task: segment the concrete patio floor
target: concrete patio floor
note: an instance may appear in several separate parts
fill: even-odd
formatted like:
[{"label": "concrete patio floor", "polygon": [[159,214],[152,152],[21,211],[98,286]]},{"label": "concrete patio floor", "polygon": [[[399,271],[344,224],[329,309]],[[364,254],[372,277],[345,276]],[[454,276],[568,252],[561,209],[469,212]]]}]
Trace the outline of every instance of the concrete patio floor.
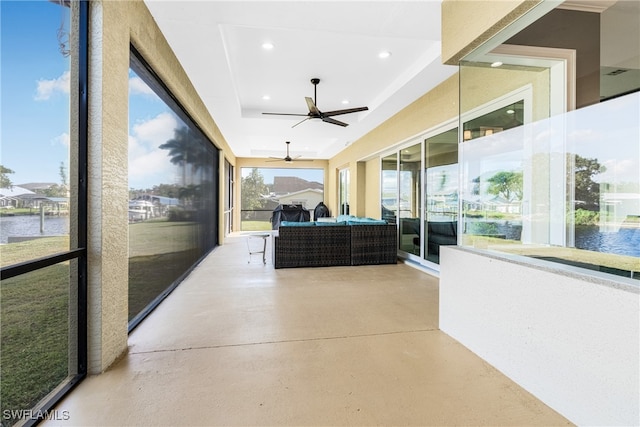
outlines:
[{"label": "concrete patio floor", "polygon": [[265,266],[260,255],[249,256],[245,236],[233,236],[208,256],[164,302],[129,335],[129,354],[104,374],[87,378],[55,408],[68,413],[68,421],[47,421],[41,425],[110,426],[219,426],[267,426],[468,425],[479,426],[570,425],[568,421],[438,329],[438,279],[404,264],[372,266],[289,269],[273,269],[269,242]]}]

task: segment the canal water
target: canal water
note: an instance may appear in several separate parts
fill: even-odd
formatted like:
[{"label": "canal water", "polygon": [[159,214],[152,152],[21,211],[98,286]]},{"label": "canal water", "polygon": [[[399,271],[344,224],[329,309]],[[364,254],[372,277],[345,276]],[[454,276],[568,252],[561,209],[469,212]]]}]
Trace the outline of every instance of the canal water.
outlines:
[{"label": "canal water", "polygon": [[575,244],[576,248],[600,252],[631,256],[636,257],[640,257],[640,228],[628,228],[622,227],[616,232],[601,232],[597,226],[577,226],[575,230]]},{"label": "canal water", "polygon": [[4,216],[0,217],[0,243],[7,243],[9,236],[52,236],[65,235],[69,234],[69,216],[45,216],[44,221],[44,230],[41,234],[40,227],[40,215],[18,215],[16,216]]}]

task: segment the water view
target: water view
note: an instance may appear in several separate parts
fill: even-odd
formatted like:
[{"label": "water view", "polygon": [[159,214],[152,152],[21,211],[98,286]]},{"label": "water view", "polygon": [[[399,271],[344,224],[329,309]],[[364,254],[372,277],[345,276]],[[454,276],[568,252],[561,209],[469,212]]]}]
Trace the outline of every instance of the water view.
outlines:
[{"label": "water view", "polygon": [[580,249],[629,256],[640,257],[640,228],[621,228],[616,232],[602,232],[598,226],[577,226],[575,232],[575,247]]},{"label": "water view", "polygon": [[40,215],[19,215],[17,216],[6,216],[0,217],[0,243],[4,244],[9,242],[9,237],[40,236],[56,236],[69,234],[69,217],[45,216],[43,231],[41,232]]}]

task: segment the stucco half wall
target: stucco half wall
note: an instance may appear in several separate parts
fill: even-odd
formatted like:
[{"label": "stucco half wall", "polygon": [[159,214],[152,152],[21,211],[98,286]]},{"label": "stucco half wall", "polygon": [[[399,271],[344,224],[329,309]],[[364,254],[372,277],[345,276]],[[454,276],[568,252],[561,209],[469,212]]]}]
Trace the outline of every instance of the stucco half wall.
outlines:
[{"label": "stucco half wall", "polygon": [[617,281],[606,276],[584,275],[567,268],[521,262],[457,247],[443,247],[441,253],[440,294],[440,329],[457,340],[571,421],[579,425],[637,425],[640,420],[640,286],[631,279]]}]

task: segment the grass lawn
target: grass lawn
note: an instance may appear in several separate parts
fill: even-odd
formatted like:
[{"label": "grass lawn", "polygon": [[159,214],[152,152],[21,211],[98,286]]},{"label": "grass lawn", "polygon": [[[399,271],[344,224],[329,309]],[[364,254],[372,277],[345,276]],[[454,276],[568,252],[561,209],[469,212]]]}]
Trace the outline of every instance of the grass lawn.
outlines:
[{"label": "grass lawn", "polygon": [[55,236],[53,237],[39,238],[27,241],[0,245],[0,264],[2,267],[51,255],[62,252],[68,251],[70,246],[69,240],[69,236]]},{"label": "grass lawn", "polygon": [[190,222],[149,221],[129,225],[129,321],[168,287],[196,262],[201,255],[198,246],[198,224]]},{"label": "grass lawn", "polygon": [[191,249],[197,246],[197,242],[199,228],[198,224],[193,222],[146,221],[146,222],[133,223],[129,225],[129,257],[134,257],[148,255],[154,255],[166,253],[180,252]]},{"label": "grass lawn", "polygon": [[[0,414],[5,410],[30,409],[41,399],[62,382],[68,375],[69,327],[69,293],[70,271],[68,262],[42,269],[3,281],[1,287],[0,309],[1,339],[1,363]],[[3,420],[4,424],[12,424],[10,420]]]},{"label": "grass lawn", "polygon": [[241,231],[269,231],[273,228],[269,221],[244,221],[244,219],[241,223]]},{"label": "grass lawn", "polygon": [[131,257],[129,260],[129,290],[128,311],[130,320],[140,312],[152,301],[166,289],[188,269],[196,262],[199,256],[197,252],[193,250],[186,251]]},{"label": "grass lawn", "polygon": [[[0,414],[5,410],[30,409],[68,376],[69,320],[69,292],[70,274],[69,263],[65,262],[3,281],[0,288],[0,323],[1,327],[0,346]],[[0,245],[0,265],[5,266],[65,251],[69,248],[69,236],[34,239],[30,241]],[[4,425],[12,424],[12,420],[3,420]]]}]

